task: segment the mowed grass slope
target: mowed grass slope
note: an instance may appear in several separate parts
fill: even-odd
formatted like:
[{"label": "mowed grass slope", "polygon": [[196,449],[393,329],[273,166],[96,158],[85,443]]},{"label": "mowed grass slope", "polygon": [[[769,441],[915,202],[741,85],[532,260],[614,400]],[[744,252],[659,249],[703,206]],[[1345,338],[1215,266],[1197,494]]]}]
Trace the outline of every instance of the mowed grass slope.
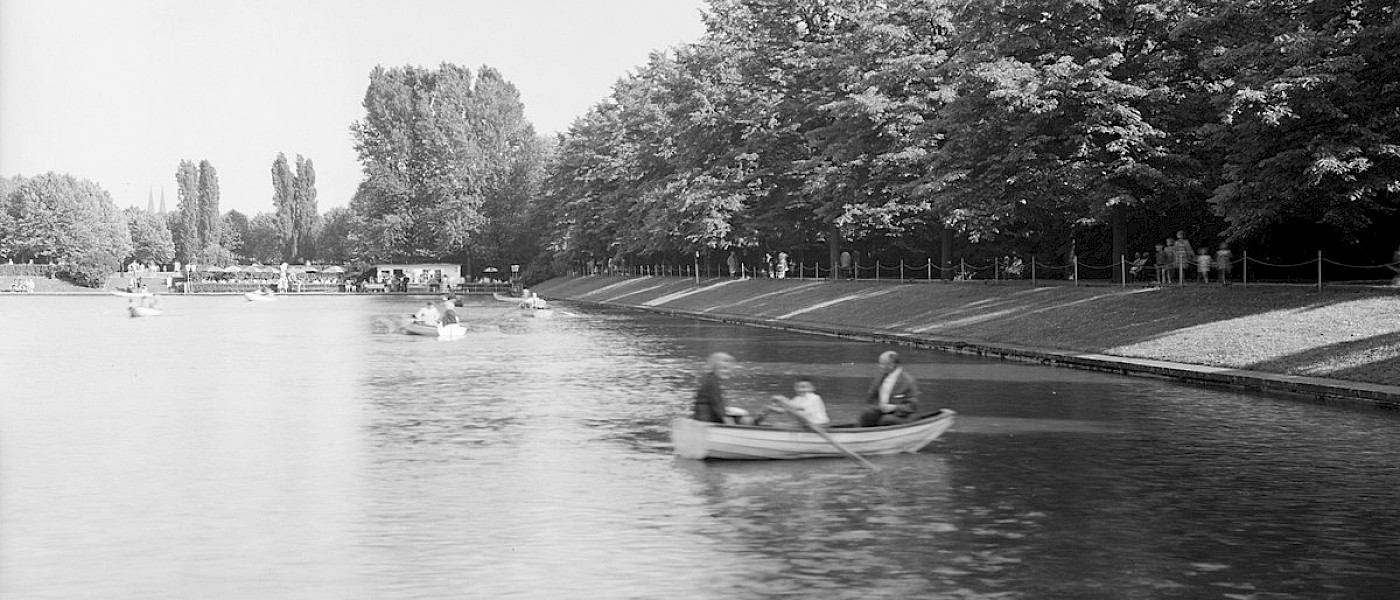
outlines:
[{"label": "mowed grass slope", "polygon": [[1028,283],[831,281],[754,279],[748,280],[704,280],[698,287],[694,279],[650,277],[628,278],[593,276],[555,279],[536,286],[535,291],[548,297],[768,319],[782,322],[917,334],[939,339],[1076,352],[1088,352],[1400,386],[1400,291],[1393,288],[1330,288],[1321,292],[1306,287],[1193,285],[1163,288],[1100,285],[1031,287]]}]

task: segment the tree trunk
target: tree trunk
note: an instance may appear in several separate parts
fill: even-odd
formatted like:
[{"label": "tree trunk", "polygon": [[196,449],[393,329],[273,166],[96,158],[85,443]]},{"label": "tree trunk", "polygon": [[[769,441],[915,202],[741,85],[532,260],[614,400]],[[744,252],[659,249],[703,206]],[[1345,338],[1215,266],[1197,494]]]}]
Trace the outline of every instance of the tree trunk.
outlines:
[{"label": "tree trunk", "polygon": [[940,278],[946,280],[952,280],[953,276],[953,272],[951,268],[953,247],[953,229],[945,225],[942,229],[941,233],[940,256]]},{"label": "tree trunk", "polygon": [[1112,265],[1113,281],[1122,282],[1125,275],[1123,271],[1127,248],[1126,206],[1122,203],[1116,203],[1111,208],[1112,244],[1112,251],[1111,255]]},{"label": "tree trunk", "polygon": [[834,226],[828,231],[829,263],[831,268],[829,274],[829,278],[834,279],[840,279],[841,275],[840,270],[839,257],[841,250],[841,236],[838,229]]}]

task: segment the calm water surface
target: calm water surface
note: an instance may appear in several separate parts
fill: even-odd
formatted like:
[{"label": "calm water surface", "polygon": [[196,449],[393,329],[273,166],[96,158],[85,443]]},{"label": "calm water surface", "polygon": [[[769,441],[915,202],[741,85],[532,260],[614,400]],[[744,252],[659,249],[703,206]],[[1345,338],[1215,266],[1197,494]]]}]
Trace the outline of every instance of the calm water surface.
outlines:
[{"label": "calm water surface", "polygon": [[1400,420],[1394,415],[1131,378],[904,350],[931,403],[960,411],[955,428],[921,454],[874,458],[885,469],[874,475],[846,459],[755,463],[703,463],[673,457],[666,423],[688,409],[698,363],[709,351],[729,350],[746,366],[727,387],[736,404],[756,406],[800,375],[813,376],[835,419],[853,416],[880,345],[575,306],[551,320],[525,319],[494,301],[473,299],[460,310],[473,332],[464,340],[448,342],[399,334],[396,325],[422,303],[410,298],[312,296],[259,304],[228,297],[167,297],[164,317],[131,319],[117,297],[0,297],[0,596],[7,599],[164,598],[485,598],[712,599],[727,598],[1185,599],[1400,598]]}]

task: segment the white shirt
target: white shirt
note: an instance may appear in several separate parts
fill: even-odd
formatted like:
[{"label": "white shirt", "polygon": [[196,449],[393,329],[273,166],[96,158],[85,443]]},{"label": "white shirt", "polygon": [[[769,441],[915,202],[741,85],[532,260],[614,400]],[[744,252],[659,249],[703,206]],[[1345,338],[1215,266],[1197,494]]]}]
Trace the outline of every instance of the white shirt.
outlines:
[{"label": "white shirt", "polygon": [[902,373],[902,367],[898,367],[885,376],[882,382],[879,391],[879,400],[882,407],[891,404],[891,395],[894,387],[899,378]]},{"label": "white shirt", "polygon": [[830,420],[827,414],[823,400],[820,396],[814,393],[807,393],[793,397],[790,401],[792,409],[799,411],[805,416],[807,420],[816,425],[824,425],[829,424]]}]

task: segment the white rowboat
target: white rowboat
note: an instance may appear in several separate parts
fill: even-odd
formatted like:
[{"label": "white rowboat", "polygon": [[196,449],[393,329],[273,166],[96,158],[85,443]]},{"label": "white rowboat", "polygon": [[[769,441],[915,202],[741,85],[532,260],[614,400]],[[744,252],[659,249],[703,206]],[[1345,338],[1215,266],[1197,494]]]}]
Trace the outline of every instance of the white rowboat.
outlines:
[{"label": "white rowboat", "polygon": [[460,323],[455,323],[443,325],[439,324],[420,322],[415,321],[404,326],[404,331],[409,334],[414,335],[434,337],[441,339],[459,339],[465,336],[467,331],[465,326]]},{"label": "white rowboat", "polygon": [[[672,420],[672,439],[677,455],[690,459],[769,460],[840,457],[847,456],[823,437],[809,430],[746,425],[732,425],[698,421],[687,417]],[[876,427],[832,426],[824,430],[834,440],[851,451],[862,456],[917,452],[940,436],[953,424],[955,411],[943,409],[908,423]]]}]

